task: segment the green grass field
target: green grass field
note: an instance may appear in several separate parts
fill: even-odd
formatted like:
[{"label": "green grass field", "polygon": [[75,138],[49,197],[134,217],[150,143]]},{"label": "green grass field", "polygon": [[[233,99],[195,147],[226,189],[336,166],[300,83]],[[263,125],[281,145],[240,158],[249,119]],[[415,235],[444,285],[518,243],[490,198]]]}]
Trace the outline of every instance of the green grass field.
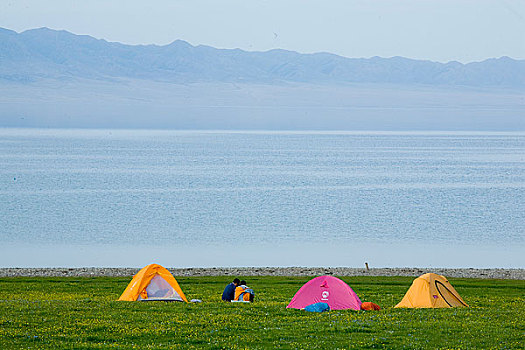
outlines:
[{"label": "green grass field", "polygon": [[341,348],[447,348],[523,348],[525,339],[525,281],[465,279],[450,279],[451,283],[471,307],[467,309],[394,309],[393,305],[399,301],[411,284],[412,278],[398,277],[347,277],[341,278],[352,287],[363,301],[373,301],[382,307],[382,311],[335,311],[319,314],[313,314],[298,310],[290,310],[285,307],[297,290],[311,278],[269,277],[248,277],[248,284],[256,290],[256,302],[252,304],[224,303],[219,300],[224,286],[230,281],[231,277],[209,277],[177,278],[188,299],[197,298],[204,301],[199,304],[152,302],[120,302],[116,300],[132,278],[100,278],[0,278],[0,349],[87,349],[108,348],[131,349],[198,348],[316,348],[324,349]]}]

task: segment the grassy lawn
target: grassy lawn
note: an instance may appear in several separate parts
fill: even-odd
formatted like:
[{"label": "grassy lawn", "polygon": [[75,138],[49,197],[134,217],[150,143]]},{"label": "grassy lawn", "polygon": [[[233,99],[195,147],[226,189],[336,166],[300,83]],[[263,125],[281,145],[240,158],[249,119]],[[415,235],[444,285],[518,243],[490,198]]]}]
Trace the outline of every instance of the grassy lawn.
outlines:
[{"label": "grassy lawn", "polygon": [[79,349],[113,348],[124,349],[203,348],[427,348],[523,348],[525,339],[525,281],[465,279],[450,279],[451,283],[471,307],[467,309],[394,309],[393,305],[399,301],[411,284],[412,278],[398,277],[347,277],[341,278],[352,287],[363,301],[373,301],[382,307],[382,311],[332,311],[328,313],[316,314],[284,308],[296,291],[311,278],[269,277],[247,277],[248,284],[256,290],[256,302],[252,304],[224,303],[219,300],[223,289],[231,277],[207,277],[177,278],[188,299],[197,298],[204,301],[200,304],[149,302],[120,302],[116,300],[132,278],[93,278],[0,278],[0,349],[20,348]]}]

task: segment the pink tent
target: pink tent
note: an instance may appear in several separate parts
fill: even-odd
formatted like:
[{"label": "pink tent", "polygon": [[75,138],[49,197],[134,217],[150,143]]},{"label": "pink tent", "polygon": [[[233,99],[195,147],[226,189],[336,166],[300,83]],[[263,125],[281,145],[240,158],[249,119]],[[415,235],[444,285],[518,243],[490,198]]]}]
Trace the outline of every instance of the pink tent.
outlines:
[{"label": "pink tent", "polygon": [[360,310],[361,302],[359,298],[353,290],[343,281],[338,278],[331,276],[319,276],[304,284],[294,296],[287,308],[291,308],[302,309],[311,304],[322,302],[327,303],[330,307],[331,310],[351,309]]}]

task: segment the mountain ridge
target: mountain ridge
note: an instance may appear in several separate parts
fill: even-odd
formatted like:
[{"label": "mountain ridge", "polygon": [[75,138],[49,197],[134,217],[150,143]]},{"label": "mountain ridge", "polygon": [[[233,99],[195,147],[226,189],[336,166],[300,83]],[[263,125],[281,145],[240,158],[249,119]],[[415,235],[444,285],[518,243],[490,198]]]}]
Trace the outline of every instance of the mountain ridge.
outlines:
[{"label": "mountain ridge", "polygon": [[0,28],[0,80],[26,83],[47,79],[62,79],[83,78],[101,80],[112,80],[120,78],[127,78],[179,83],[212,82],[238,82],[272,84],[286,82],[295,82],[315,84],[373,83],[388,84],[446,86],[465,86],[525,89],[525,60],[516,60],[509,57],[492,58],[479,62],[462,63],[455,61],[444,63],[422,60],[416,60],[399,56],[388,58],[377,57],[365,58],[349,58],[326,52],[302,53],[281,49],[274,49],[266,51],[247,51],[240,49],[220,49],[205,45],[194,46],[183,40],[178,39],[166,45],[130,45],[98,39],[87,35],[79,35],[63,30],[55,30],[44,27],[18,33],[8,29]]}]

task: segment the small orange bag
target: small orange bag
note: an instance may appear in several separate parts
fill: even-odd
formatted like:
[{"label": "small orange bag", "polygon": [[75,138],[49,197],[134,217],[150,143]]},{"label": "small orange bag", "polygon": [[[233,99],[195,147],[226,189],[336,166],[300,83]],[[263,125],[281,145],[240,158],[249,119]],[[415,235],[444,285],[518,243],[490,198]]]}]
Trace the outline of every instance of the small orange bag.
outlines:
[{"label": "small orange bag", "polygon": [[370,302],[363,302],[361,305],[361,310],[380,310],[380,306],[374,303]]}]

